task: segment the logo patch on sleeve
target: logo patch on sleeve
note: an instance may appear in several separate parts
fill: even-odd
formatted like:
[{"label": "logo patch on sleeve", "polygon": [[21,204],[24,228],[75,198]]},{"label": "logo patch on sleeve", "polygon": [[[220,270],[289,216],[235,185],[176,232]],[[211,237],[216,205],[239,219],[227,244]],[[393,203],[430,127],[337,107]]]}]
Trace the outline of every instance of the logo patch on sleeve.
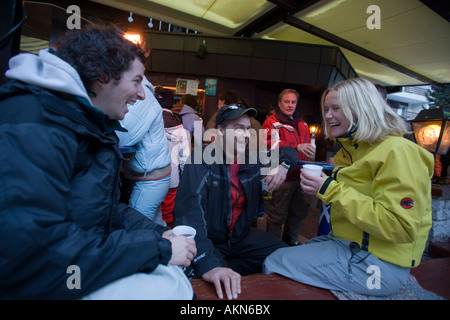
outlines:
[{"label": "logo patch on sleeve", "polygon": [[412,199],[408,198],[403,198],[400,203],[402,208],[407,209],[409,209],[413,207],[415,203],[414,202]]}]

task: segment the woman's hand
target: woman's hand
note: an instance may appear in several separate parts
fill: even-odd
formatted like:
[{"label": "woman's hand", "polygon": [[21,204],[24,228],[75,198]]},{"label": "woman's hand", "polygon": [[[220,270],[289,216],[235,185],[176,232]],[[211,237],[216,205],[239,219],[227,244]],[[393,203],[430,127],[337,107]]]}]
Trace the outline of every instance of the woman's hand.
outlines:
[{"label": "woman's hand", "polygon": [[309,174],[302,168],[300,175],[300,184],[302,189],[305,194],[316,195],[319,189],[323,182],[328,176],[322,170],[321,176],[317,176]]}]

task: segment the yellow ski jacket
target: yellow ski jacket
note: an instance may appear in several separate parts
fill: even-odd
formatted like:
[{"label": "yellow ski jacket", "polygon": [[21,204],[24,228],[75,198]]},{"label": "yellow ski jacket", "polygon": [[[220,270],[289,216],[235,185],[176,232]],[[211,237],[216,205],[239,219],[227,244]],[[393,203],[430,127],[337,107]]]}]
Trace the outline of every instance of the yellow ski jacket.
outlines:
[{"label": "yellow ski jacket", "polygon": [[355,142],[353,138],[336,138],[341,147],[335,158],[335,167],[331,176],[323,182],[317,193],[318,198],[326,204],[331,204],[330,211],[331,230],[334,237],[349,240],[359,243],[362,249],[371,253],[380,259],[402,267],[414,267],[419,265],[432,223],[431,206],[431,180],[434,168],[434,159],[432,154],[421,147],[402,137],[390,136],[383,141],[372,145],[362,142]]}]

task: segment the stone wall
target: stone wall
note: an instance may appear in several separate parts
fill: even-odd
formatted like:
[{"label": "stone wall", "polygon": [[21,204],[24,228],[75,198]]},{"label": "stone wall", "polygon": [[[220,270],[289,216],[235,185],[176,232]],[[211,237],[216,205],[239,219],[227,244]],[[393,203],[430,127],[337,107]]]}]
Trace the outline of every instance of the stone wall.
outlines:
[{"label": "stone wall", "polygon": [[448,241],[450,237],[450,196],[445,192],[440,196],[432,196],[432,213],[433,225],[430,231],[429,239],[431,242],[435,242]]}]

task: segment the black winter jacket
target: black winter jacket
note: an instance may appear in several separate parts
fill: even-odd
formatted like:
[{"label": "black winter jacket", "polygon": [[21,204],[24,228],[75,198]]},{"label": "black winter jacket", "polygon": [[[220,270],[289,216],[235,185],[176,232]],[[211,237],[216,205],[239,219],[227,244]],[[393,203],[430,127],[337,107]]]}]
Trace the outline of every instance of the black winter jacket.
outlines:
[{"label": "black winter jacket", "polygon": [[[16,81],[11,81],[0,88],[0,217],[0,299],[63,299],[80,298],[113,281],[137,272],[151,272],[161,263],[167,264],[172,254],[170,241],[160,238],[164,228],[158,226],[138,212],[119,202],[119,174],[122,158],[118,148],[118,140],[107,116],[92,107],[84,100],[70,96],[64,96]],[[81,289],[71,287],[73,265],[79,267]]]},{"label": "black winter jacket", "polygon": [[[244,188],[247,199],[247,206],[236,222],[232,233],[230,233],[230,219],[232,210],[231,199],[230,165],[224,160],[223,164],[206,164],[204,160],[202,164],[186,164],[178,187],[174,210],[176,225],[188,225],[194,227],[197,232],[195,238],[197,249],[197,255],[193,262],[196,275],[200,276],[213,268],[221,266],[221,259],[215,254],[214,245],[232,244],[237,242],[248,234],[257,215],[259,206],[262,202],[261,189],[261,165],[260,161],[252,165],[247,157],[238,172],[238,177]],[[279,162],[285,161],[295,168],[297,161],[297,152],[294,148],[284,147],[280,149]]]}]

